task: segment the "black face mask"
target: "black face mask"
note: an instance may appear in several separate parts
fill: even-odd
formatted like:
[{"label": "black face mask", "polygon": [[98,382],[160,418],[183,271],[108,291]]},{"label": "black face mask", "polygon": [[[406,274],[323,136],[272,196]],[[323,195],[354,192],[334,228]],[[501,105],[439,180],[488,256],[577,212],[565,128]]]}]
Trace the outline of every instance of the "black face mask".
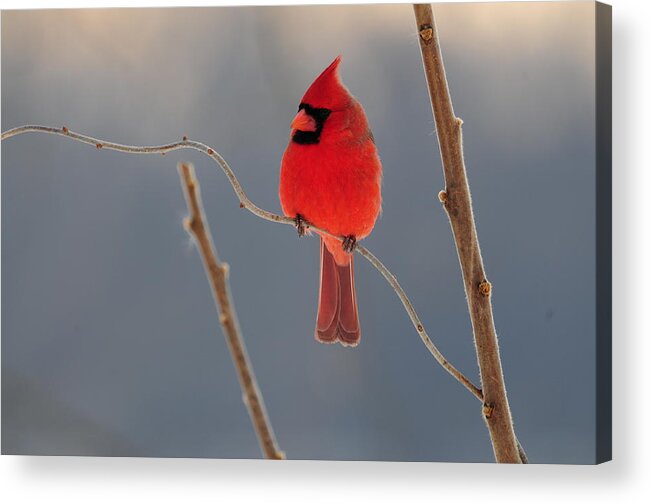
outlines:
[{"label": "black face mask", "polygon": [[331,113],[331,110],[324,108],[315,108],[305,103],[301,103],[298,109],[299,111],[304,110],[306,114],[313,118],[316,123],[316,127],[315,131],[305,131],[297,130],[292,137],[292,141],[304,145],[315,144],[319,143],[321,133],[325,122]]}]

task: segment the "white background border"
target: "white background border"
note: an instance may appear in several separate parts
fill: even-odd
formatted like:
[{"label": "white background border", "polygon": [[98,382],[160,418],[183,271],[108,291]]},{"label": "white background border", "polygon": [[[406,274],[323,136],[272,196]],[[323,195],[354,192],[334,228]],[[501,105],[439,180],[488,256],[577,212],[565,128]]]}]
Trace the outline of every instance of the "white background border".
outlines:
[{"label": "white background border", "polygon": [[[344,502],[388,502],[409,503],[424,499],[430,502],[522,503],[555,502],[651,502],[651,410],[645,372],[650,369],[651,339],[647,315],[651,310],[651,276],[647,271],[650,252],[650,173],[649,152],[651,137],[649,126],[651,83],[648,66],[651,59],[651,31],[648,0],[613,0],[613,154],[613,218],[614,462],[598,466],[542,466],[512,467],[474,464],[311,462],[292,461],[284,462],[182,459],[140,459],[0,456],[0,499],[4,502],[166,502],[289,502],[338,504]],[[62,7],[211,5],[305,3],[294,1],[165,1],[109,2],[73,1],[61,2],[0,0],[1,9]]]}]

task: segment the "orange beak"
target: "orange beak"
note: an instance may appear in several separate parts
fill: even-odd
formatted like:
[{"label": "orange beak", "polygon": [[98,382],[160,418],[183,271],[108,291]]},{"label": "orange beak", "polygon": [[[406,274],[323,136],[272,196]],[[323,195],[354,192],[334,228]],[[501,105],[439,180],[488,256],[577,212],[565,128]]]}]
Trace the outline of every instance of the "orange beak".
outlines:
[{"label": "orange beak", "polygon": [[305,110],[301,109],[292,121],[291,126],[292,129],[307,132],[314,132],[317,128],[316,120],[306,113]]}]

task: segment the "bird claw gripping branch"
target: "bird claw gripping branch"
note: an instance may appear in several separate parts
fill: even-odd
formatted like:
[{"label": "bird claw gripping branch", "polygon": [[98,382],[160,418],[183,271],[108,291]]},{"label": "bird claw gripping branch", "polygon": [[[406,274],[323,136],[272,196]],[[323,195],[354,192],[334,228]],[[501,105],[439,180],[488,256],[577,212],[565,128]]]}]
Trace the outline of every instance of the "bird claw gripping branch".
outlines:
[{"label": "bird claw gripping branch", "polygon": [[295,223],[295,226],[299,237],[304,237],[307,231],[307,228],[305,224],[305,219],[299,214],[298,213],[294,219]]},{"label": "bird claw gripping branch", "polygon": [[357,243],[356,237],[353,235],[349,235],[344,238],[344,239],[342,243],[342,247],[345,252],[352,253],[356,247]]}]

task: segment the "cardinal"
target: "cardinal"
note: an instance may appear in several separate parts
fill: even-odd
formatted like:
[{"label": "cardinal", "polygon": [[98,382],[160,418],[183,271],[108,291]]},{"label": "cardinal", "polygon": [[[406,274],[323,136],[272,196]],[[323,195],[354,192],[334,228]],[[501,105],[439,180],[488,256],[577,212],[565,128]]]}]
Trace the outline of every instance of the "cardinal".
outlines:
[{"label": "cardinal", "polygon": [[340,343],[346,346],[357,346],[361,336],[355,288],[353,251],[357,242],[370,234],[380,213],[382,167],[364,109],[343,84],[339,75],[340,55],[313,82],[303,97],[291,125],[290,140],[281,162],[279,197],[284,214],[294,219],[300,237],[306,233],[306,222],[325,230],[341,239],[320,232],[321,275],[315,337],[321,343]]}]

